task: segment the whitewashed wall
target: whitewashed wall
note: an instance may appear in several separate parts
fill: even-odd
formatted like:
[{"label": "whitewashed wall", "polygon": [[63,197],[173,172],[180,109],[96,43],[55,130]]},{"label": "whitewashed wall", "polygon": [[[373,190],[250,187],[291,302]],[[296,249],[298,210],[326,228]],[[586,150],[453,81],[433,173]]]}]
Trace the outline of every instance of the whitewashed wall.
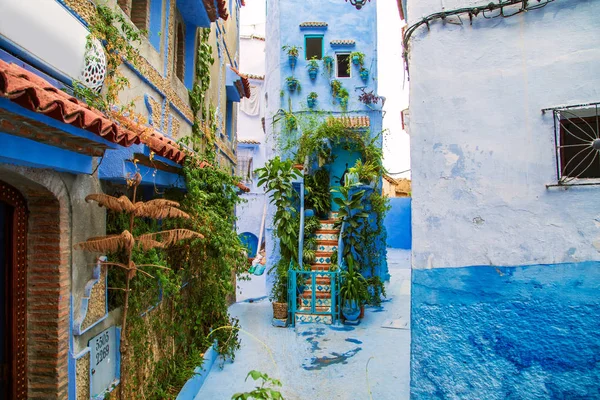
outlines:
[{"label": "whitewashed wall", "polygon": [[[552,114],[542,115],[541,108],[600,101],[600,18],[600,1],[554,1],[546,7],[509,18],[488,20],[479,15],[470,27],[468,17],[463,17],[463,25],[433,22],[429,31],[424,26],[414,34],[410,43],[410,118],[413,213],[413,265],[416,269],[476,265],[521,265],[600,260],[600,187],[580,187],[567,190],[546,189],[546,184],[556,183],[555,147]],[[483,3],[476,1],[413,0],[408,2],[409,25],[434,12]]]}]

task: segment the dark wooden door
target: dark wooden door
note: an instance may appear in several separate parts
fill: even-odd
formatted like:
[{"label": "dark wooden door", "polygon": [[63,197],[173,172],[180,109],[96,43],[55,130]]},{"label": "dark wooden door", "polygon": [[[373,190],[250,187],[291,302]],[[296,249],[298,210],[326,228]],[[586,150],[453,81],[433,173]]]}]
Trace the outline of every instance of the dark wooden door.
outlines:
[{"label": "dark wooden door", "polygon": [[27,399],[27,352],[26,327],[27,305],[26,300],[27,278],[27,210],[24,198],[15,188],[0,181],[0,277],[1,281],[0,296],[0,326],[1,330],[0,337],[0,399]]}]

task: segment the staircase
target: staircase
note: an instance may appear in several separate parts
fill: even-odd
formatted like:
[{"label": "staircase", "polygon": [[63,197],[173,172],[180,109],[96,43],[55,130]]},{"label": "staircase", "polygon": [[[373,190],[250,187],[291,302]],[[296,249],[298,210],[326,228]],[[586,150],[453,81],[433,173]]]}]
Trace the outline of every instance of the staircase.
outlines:
[{"label": "staircase", "polygon": [[[335,219],[337,213],[334,213],[329,220],[321,220],[321,225],[320,229],[316,231],[317,241],[317,249],[315,259],[311,265],[311,271],[316,272],[315,277],[315,311],[327,313],[331,313],[332,309],[332,300],[331,296],[332,288],[332,275],[328,274],[331,264],[331,258],[334,252],[337,252],[338,248],[339,229],[334,229]],[[332,315],[318,314],[312,313],[313,292],[312,274],[306,273],[301,280],[304,282],[303,290],[298,296],[298,307],[295,316],[295,323],[317,323],[332,324]],[[317,273],[322,270],[324,273]]]}]

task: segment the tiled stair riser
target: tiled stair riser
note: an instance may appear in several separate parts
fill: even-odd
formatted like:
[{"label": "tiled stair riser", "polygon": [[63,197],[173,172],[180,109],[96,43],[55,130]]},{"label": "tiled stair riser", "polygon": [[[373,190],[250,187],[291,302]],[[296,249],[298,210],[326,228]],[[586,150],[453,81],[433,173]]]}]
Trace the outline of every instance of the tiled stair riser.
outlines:
[{"label": "tiled stair riser", "polygon": [[327,222],[328,223],[321,223],[321,230],[332,230],[336,229],[335,227],[335,223],[331,223]]},{"label": "tiled stair riser", "polygon": [[317,242],[318,241],[325,240],[329,240],[338,241],[338,234],[330,233],[316,233]]},{"label": "tiled stair riser", "polygon": [[313,264],[331,264],[331,257],[329,256],[320,256],[316,257]]},{"label": "tiled stair riser", "polygon": [[[331,292],[331,285],[327,284],[316,284],[315,288],[317,293],[320,292],[324,292],[328,293]],[[310,293],[312,293],[312,287],[310,284],[305,286],[303,293],[305,294]]]},{"label": "tiled stair riser", "polygon": [[[325,298],[321,299],[317,298],[316,301],[315,306],[318,307],[331,307],[331,298]],[[301,302],[300,303],[302,307],[311,307],[312,305],[312,298],[301,298]]]},{"label": "tiled stair riser", "polygon": [[317,245],[317,249],[318,251],[331,252],[336,252],[338,247],[336,246],[338,245],[329,245],[319,244]]},{"label": "tiled stair riser", "polygon": [[309,323],[313,323],[332,324],[332,319],[331,315],[325,315],[305,314],[296,314],[296,324]]}]

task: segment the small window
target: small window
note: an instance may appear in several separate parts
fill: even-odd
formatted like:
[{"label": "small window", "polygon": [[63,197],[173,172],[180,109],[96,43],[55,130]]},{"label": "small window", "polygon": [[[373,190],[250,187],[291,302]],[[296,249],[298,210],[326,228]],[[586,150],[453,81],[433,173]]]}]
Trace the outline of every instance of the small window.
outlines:
[{"label": "small window", "polygon": [[245,153],[243,154],[239,153],[237,160],[237,168],[236,175],[240,177],[245,184],[250,185],[252,184],[253,176],[253,157]]},{"label": "small window", "polygon": [[573,108],[558,110],[554,110],[555,116],[559,122],[557,137],[559,161],[559,182],[566,183],[574,179],[600,178],[600,117],[597,106],[587,108]]},{"label": "small window", "polygon": [[132,22],[138,29],[143,30],[148,30],[149,4],[149,0],[118,0],[117,2],[119,6],[125,14],[129,16]]},{"label": "small window", "polygon": [[178,78],[183,82],[184,78],[185,64],[185,34],[184,27],[182,22],[177,22],[177,26],[175,34],[175,73]]},{"label": "small window", "polygon": [[350,62],[350,54],[336,54],[336,76],[340,78],[347,78],[351,77]]},{"label": "small window", "polygon": [[305,38],[306,50],[305,55],[307,60],[316,59],[322,59],[323,53],[323,36],[307,36]]}]

